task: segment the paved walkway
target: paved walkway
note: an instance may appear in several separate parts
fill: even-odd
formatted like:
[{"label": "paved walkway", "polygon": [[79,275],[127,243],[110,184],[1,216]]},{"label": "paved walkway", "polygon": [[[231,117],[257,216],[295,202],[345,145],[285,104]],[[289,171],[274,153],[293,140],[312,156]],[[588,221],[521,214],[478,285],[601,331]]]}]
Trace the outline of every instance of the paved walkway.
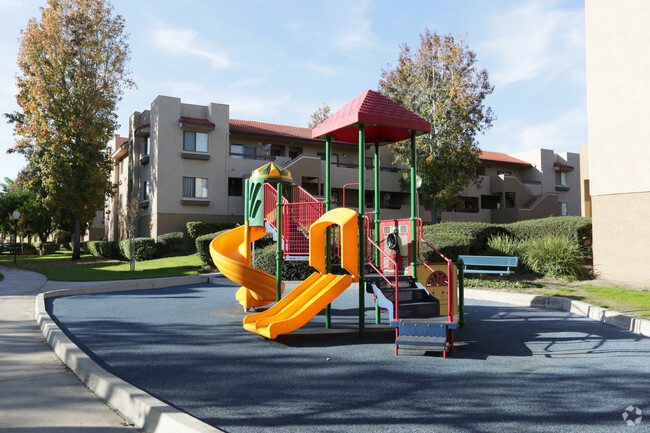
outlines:
[{"label": "paved walkway", "polygon": [[140,430],[125,426],[126,420],[100,400],[79,381],[54,354],[44,340],[41,332],[34,319],[34,299],[38,293],[60,287],[64,284],[48,282],[43,275],[32,272],[0,267],[0,272],[6,277],[0,283],[0,433],[100,433],[135,432]]}]

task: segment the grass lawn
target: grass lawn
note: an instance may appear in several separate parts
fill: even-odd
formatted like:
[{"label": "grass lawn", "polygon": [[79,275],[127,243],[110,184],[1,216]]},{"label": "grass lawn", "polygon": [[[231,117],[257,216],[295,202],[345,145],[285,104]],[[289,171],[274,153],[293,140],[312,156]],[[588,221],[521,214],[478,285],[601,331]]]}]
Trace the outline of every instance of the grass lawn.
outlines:
[{"label": "grass lawn", "polygon": [[634,289],[617,286],[598,285],[586,281],[567,283],[557,282],[511,281],[500,279],[466,279],[466,287],[491,289],[492,290],[552,296],[559,296],[588,303],[594,305],[634,316],[640,318],[650,319],[650,291],[646,289]]},{"label": "grass lawn", "polygon": [[44,274],[51,281],[105,281],[127,279],[138,279],[167,277],[189,275],[196,275],[201,267],[201,261],[197,255],[184,253],[168,257],[136,263],[134,272],[129,271],[130,263],[95,257],[91,255],[83,255],[79,261],[72,262],[70,251],[60,251],[55,254],[40,256],[17,256],[17,265],[13,265],[13,255],[0,255],[0,266],[15,267]]}]

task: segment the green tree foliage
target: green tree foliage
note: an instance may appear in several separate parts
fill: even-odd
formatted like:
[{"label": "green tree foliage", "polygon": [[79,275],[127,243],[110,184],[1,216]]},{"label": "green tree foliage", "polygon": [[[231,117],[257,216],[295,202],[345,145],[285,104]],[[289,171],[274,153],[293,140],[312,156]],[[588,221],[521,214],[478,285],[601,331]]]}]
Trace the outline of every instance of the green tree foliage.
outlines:
[{"label": "green tree foliage", "polygon": [[129,58],[129,50],[124,32],[124,18],[113,14],[113,6],[103,0],[49,0],[47,7],[41,9],[41,20],[31,19],[21,35],[18,63],[20,71],[16,78],[18,90],[17,101],[21,110],[6,116],[15,124],[16,144],[10,151],[22,152],[28,161],[29,188],[43,198],[48,209],[56,210],[55,217],[60,226],[73,232],[73,261],[80,257],[79,243],[81,231],[85,229],[104,204],[105,197],[113,192],[114,185],[110,182],[111,160],[107,144],[117,127],[116,104],[121,98],[125,89],[133,86],[126,65]]},{"label": "green tree foliage", "polygon": [[22,188],[22,184],[18,181],[15,182],[8,178],[5,178],[5,182],[1,185],[0,198],[0,232],[5,233],[12,234],[15,228],[12,213],[17,210],[21,212],[21,216],[18,222],[18,230],[20,235],[27,236],[38,236],[41,242],[46,242],[48,235],[54,231],[55,227],[51,214],[37,195],[37,194],[29,190]]},{"label": "green tree foliage", "polygon": [[[417,171],[423,181],[420,194],[423,199],[431,204],[433,221],[438,223],[442,208],[456,204],[459,195],[474,179],[480,153],[475,137],[491,127],[494,118],[491,108],[484,105],[484,100],[494,89],[489,82],[487,71],[477,69],[475,53],[468,48],[462,37],[455,38],[450,35],[440,35],[427,29],[420,35],[421,45],[414,51],[406,44],[402,45],[397,64],[382,71],[382,76],[378,91],[432,123],[432,132],[417,138]],[[393,150],[397,163],[410,163],[410,141],[395,144]]]},{"label": "green tree foliage", "polygon": [[320,107],[311,115],[310,120],[308,124],[308,128],[313,129],[327,119],[331,114],[331,109],[327,103],[323,103],[321,107]]}]

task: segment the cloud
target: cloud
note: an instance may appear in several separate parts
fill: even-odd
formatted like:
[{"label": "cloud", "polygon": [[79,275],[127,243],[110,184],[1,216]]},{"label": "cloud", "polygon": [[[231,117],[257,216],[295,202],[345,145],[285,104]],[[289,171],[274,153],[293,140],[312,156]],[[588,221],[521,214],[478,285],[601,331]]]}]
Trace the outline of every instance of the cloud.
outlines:
[{"label": "cloud", "polygon": [[307,69],[315,72],[321,75],[329,76],[336,75],[338,71],[335,68],[318,63],[313,61],[308,61],[310,62],[303,63],[302,66]]},{"label": "cloud", "polygon": [[584,35],[584,14],[582,10],[562,10],[554,7],[556,2],[541,1],[537,0],[514,6],[506,14],[493,18],[490,32],[493,37],[482,45],[481,51],[494,59],[493,71],[491,76],[496,86],[500,87],[517,82],[530,80],[541,77],[550,79],[566,73],[573,80],[584,81],[584,58],[585,54]]},{"label": "cloud", "polygon": [[485,150],[497,151],[511,153],[542,148],[551,149],[557,152],[569,151],[578,153],[581,144],[585,144],[587,121],[586,105],[579,105],[558,115],[550,120],[534,123],[527,122],[517,119],[506,122],[499,122],[484,136],[477,137],[480,143],[480,147]]},{"label": "cloud", "polygon": [[226,53],[215,50],[209,42],[203,40],[198,37],[198,32],[192,29],[171,26],[161,22],[152,32],[152,38],[155,45],[162,51],[173,55],[197,57],[208,61],[211,65],[213,69],[227,69],[233,65]]}]

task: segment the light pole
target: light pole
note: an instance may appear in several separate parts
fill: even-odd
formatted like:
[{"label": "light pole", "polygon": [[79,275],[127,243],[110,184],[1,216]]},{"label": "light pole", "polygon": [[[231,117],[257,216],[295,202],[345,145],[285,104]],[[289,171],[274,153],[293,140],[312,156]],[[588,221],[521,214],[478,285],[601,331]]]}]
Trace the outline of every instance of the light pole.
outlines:
[{"label": "light pole", "polygon": [[[20,219],[21,213],[20,211],[16,210],[12,213],[12,215],[14,219],[14,227],[15,235],[14,239],[15,243],[17,241],[18,221]],[[14,250],[14,264],[16,264],[17,248],[15,245]]]}]

